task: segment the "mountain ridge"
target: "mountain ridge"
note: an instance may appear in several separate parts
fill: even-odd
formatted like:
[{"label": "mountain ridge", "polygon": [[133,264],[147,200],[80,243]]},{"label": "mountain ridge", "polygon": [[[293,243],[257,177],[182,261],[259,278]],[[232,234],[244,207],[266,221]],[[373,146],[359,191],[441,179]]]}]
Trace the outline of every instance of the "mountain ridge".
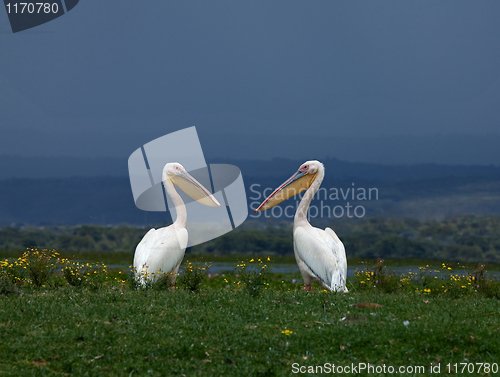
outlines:
[{"label": "mountain ridge", "polygon": [[[80,177],[128,177],[128,161],[124,158],[105,157],[93,158],[44,156],[34,157],[27,157],[11,155],[0,155],[0,180],[16,178],[31,178],[36,179]],[[442,177],[471,176],[500,176],[500,166],[492,165],[453,165],[429,163],[392,165],[362,162],[352,162],[330,157],[319,159],[325,166],[328,176],[337,179],[347,179],[351,178],[384,181],[393,181]],[[305,161],[296,159],[282,158],[274,158],[270,160],[252,160],[217,158],[207,159],[207,163],[223,163],[235,165],[239,167],[244,177],[272,177],[282,175],[290,175]]]}]

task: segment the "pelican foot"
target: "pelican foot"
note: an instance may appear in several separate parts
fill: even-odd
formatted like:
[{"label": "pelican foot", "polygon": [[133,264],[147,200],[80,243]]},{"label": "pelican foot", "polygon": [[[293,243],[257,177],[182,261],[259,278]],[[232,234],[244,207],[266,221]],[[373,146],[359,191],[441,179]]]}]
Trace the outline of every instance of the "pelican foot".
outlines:
[{"label": "pelican foot", "polygon": [[171,286],[170,289],[170,290],[174,291],[172,290],[175,290],[175,286]]},{"label": "pelican foot", "polygon": [[310,285],[306,285],[305,288],[306,291],[310,291],[311,290],[311,286]]}]

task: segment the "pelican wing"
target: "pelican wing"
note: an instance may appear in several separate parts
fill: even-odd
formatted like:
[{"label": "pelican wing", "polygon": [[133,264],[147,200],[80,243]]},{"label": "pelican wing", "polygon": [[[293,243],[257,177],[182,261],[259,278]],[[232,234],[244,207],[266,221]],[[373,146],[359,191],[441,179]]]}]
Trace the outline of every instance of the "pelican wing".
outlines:
[{"label": "pelican wing", "polygon": [[151,228],[146,234],[137,246],[134,256],[134,260],[133,265],[136,271],[140,272],[146,264],[147,260],[156,241],[159,233],[157,232],[155,228]]},{"label": "pelican wing", "polygon": [[[297,252],[302,260],[315,276],[323,285],[331,290],[344,291],[345,287],[346,270],[345,253],[343,245],[333,231],[328,228],[324,231],[320,229],[311,227],[297,227],[294,232],[294,240]],[[330,231],[335,235],[333,237]]]},{"label": "pelican wing", "polygon": [[136,254],[134,258],[134,266],[137,272],[147,271],[148,273],[169,272],[182,261],[187,244],[188,238],[187,230],[185,228],[175,229],[173,225],[156,230],[152,229],[147,233],[136,249]]},{"label": "pelican wing", "polygon": [[347,259],[345,253],[345,248],[343,244],[336,234],[332,229],[327,227],[324,232],[331,250],[338,262],[338,268],[334,272],[332,279],[333,285],[339,288],[344,287],[344,291],[348,292],[347,288],[345,288],[346,284],[347,274]]}]

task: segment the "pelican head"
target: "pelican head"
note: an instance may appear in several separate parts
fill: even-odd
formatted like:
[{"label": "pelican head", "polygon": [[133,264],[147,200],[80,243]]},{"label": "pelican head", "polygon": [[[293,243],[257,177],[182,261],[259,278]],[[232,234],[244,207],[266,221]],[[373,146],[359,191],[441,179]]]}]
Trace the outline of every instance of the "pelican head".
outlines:
[{"label": "pelican head", "polygon": [[179,163],[175,162],[173,163],[167,163],[164,168],[162,176],[163,182],[167,181],[178,186],[180,189],[192,198],[204,205],[212,207],[221,206],[217,200],[209,191],[187,172],[185,168]]},{"label": "pelican head", "polygon": [[271,208],[292,197],[308,189],[316,179],[320,171],[325,171],[322,163],[316,160],[312,160],[304,163],[300,166],[296,173],[281,185],[268,197],[264,201],[255,211],[255,213]]}]

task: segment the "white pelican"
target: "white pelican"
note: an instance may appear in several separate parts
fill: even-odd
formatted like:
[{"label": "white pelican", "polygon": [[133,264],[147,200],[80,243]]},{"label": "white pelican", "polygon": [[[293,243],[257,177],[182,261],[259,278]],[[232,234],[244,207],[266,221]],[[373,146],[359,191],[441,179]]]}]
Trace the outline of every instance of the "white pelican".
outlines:
[{"label": "white pelican", "polygon": [[257,208],[255,212],[271,208],[289,198],[307,190],[300,203],[295,214],[293,230],[294,254],[305,284],[305,290],[310,291],[311,282],[317,282],[327,290],[341,292],[348,292],[346,287],[347,265],[344,246],[334,231],[330,228],[323,230],[311,226],[307,219],[307,214],[310,203],[322,183],[324,176],[324,165],[318,161],[308,161],[301,165],[297,172],[280,186]]},{"label": "white pelican", "polygon": [[175,205],[177,217],[174,223],[167,227],[157,229],[151,228],[137,246],[135,252],[133,265],[135,270],[136,278],[144,285],[147,280],[154,283],[161,275],[157,272],[170,273],[169,280],[172,287],[175,283],[178,270],[183,259],[188,240],[186,207],[181,197],[174,188],[174,183],[191,197],[201,203],[208,206],[221,206],[214,196],[185,170],[181,164],[175,162],[166,164],[162,174],[162,181],[167,193]]}]

